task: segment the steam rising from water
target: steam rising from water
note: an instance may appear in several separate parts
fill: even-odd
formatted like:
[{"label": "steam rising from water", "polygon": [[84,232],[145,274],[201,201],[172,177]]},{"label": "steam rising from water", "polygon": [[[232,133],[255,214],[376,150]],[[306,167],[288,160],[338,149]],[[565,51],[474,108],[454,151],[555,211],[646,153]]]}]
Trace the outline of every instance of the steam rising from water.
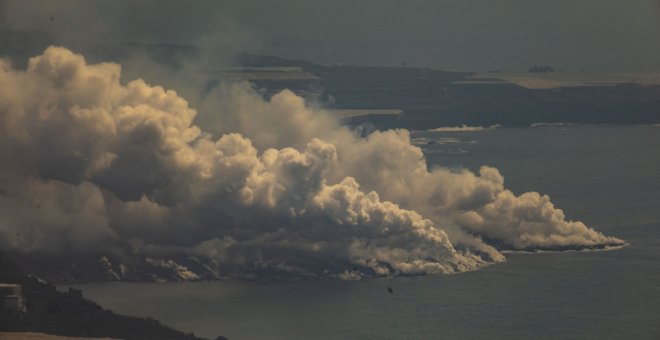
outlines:
[{"label": "steam rising from water", "polygon": [[80,253],[102,250],[111,252],[129,245],[134,253],[161,258],[180,253],[207,258],[216,266],[257,267],[307,275],[372,276],[446,273],[469,270],[505,259],[497,248],[519,249],[581,248],[623,244],[622,240],[602,235],[580,222],[567,221],[562,211],[554,207],[548,197],[532,192],[517,196],[504,188],[504,180],[496,168],[483,166],[478,174],[441,168],[429,170],[421,150],[412,144],[407,130],[378,131],[360,139],[321,109],[307,107],[303,99],[286,90],[265,101],[247,84],[221,86],[213,90],[203,106],[205,127],[193,124],[197,111],[175,92],[137,80],[120,83],[120,65],[109,63],[88,65],[83,57],[63,48],[50,47],[41,55],[31,59],[26,70],[15,70],[7,62],[0,62],[0,246],[23,252]]}]

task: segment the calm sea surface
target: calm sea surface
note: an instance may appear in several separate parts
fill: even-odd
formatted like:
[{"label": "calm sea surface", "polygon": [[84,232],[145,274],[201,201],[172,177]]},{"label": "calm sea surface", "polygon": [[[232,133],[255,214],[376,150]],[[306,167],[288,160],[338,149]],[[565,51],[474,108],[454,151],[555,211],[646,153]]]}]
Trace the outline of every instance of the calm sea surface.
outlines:
[{"label": "calm sea surface", "polygon": [[418,132],[413,134],[415,142],[423,148],[430,164],[475,169],[482,165],[496,166],[505,177],[505,185],[516,193],[535,191],[548,194],[556,205],[564,210],[568,218],[579,220],[607,234],[627,240],[631,245],[618,251],[521,254],[509,254],[507,262],[477,271],[455,275],[356,281],[259,283],[234,281],[189,283],[97,284],[83,285],[84,295],[119,313],[153,317],[176,328],[210,338],[223,335],[231,339],[620,339],[660,339],[660,126],[567,126],[517,129],[504,128],[470,132]]}]

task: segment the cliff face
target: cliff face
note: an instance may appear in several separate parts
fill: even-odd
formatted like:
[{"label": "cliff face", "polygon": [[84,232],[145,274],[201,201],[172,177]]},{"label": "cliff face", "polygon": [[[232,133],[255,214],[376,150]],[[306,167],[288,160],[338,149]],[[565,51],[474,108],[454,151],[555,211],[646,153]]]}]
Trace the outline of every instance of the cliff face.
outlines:
[{"label": "cliff face", "polygon": [[183,256],[177,258],[155,259],[133,255],[129,253],[120,255],[112,254],[92,253],[82,256],[75,254],[51,254],[33,253],[31,254],[11,254],[13,258],[23,270],[42,280],[58,284],[77,283],[126,281],[135,282],[152,282],[209,279],[217,279],[201,261],[195,258]]},{"label": "cliff face", "polygon": [[66,292],[59,292],[53,285],[26,275],[21,272],[16,264],[4,253],[0,251],[0,283],[17,283],[22,285],[22,291],[27,307],[27,313],[19,313],[1,310],[0,325],[0,332],[37,332],[67,336],[86,337],[103,337],[127,339],[200,339],[191,334],[186,334],[163,325],[154,319],[130,317],[116,314],[83,297],[81,290],[71,289]]},{"label": "cliff face", "polygon": [[[296,267],[277,266],[278,261],[258,262],[252,264],[220,263],[214,259],[183,254],[172,254],[160,257],[148,257],[127,252],[121,255],[105,253],[77,255],[54,254],[12,254],[18,265],[32,276],[40,280],[59,284],[101,282],[164,282],[236,279],[266,281],[299,280],[338,277],[347,270],[355,269],[355,265],[348,262],[331,259],[324,262],[310,261],[303,256],[295,263]],[[363,270],[365,277],[378,276],[367,268]]]}]

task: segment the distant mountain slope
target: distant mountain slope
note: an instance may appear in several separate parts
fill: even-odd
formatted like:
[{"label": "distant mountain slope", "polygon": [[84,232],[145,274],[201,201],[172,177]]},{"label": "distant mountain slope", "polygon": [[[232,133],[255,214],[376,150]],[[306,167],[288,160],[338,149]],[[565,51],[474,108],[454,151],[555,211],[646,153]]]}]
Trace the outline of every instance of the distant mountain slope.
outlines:
[{"label": "distant mountain slope", "polygon": [[[345,121],[349,124],[355,125],[368,122],[381,129],[393,128],[426,129],[431,127],[468,125],[479,126],[501,125],[514,126],[529,126],[535,123],[644,124],[660,123],[660,77],[655,74],[603,74],[521,73],[517,74],[457,72],[415,67],[378,67],[347,65],[324,66],[301,60],[292,60],[271,56],[262,56],[244,53],[235,58],[242,66],[251,67],[282,66],[298,66],[321,79],[314,87],[300,91],[317,91],[315,98],[321,98],[325,107],[343,109],[397,109],[405,112],[402,116],[394,118],[374,115],[367,117],[355,117]],[[268,88],[268,93],[273,93],[286,87],[300,88],[299,84],[278,84],[255,81],[258,87]]]},{"label": "distant mountain slope", "polygon": [[[359,65],[321,65],[314,62],[241,52],[223,52],[222,56],[215,56],[213,47],[199,47],[183,44],[141,43],[80,42],[68,47],[85,54],[90,61],[127,61],[136,56],[146,57],[173,70],[179,70],[185,65],[199,67],[204,77],[209,77],[207,90],[219,84],[224,80],[221,72],[214,75],[214,68],[223,67],[296,67],[319,80],[304,79],[281,81],[251,79],[267,96],[287,88],[308,99],[329,108],[346,109],[395,109],[404,111],[404,115],[395,119],[381,116],[362,117],[346,120],[348,124],[356,125],[367,122],[380,129],[395,128],[422,129],[444,126],[472,125],[487,126],[499,124],[509,126],[528,126],[534,123],[648,124],[660,123],[660,79],[657,74],[633,74],[621,75],[578,73],[573,74],[553,73],[481,73],[450,71],[419,67],[378,67]],[[37,32],[23,31],[0,31],[0,57],[8,56],[17,67],[24,68],[28,57],[38,54],[48,45],[49,38]],[[199,60],[204,60],[207,64],[201,65]]]}]

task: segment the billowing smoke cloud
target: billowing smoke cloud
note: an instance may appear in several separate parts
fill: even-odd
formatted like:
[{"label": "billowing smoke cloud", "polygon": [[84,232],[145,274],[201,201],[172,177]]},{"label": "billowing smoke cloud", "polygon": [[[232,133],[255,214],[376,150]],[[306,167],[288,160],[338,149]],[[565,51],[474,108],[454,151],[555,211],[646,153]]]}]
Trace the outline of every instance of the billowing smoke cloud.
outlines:
[{"label": "billowing smoke cloud", "polygon": [[544,249],[598,247],[623,244],[622,240],[600,234],[579,222],[566,221],[562,211],[554,208],[548,197],[530,192],[517,197],[505,188],[497,168],[483,167],[478,174],[436,168],[429,171],[421,150],[410,143],[409,133],[403,129],[375,133],[360,139],[321,109],[308,107],[301,98],[286,90],[265,101],[246,84],[219,86],[200,103],[202,128],[194,124],[198,112],[176,93],[138,80],[120,83],[120,65],[108,63],[88,65],[83,57],[63,48],[50,47],[41,55],[30,59],[26,70],[17,70],[2,61],[0,68],[0,246],[22,252],[79,253],[131,246],[131,251],[158,259],[150,263],[175,269],[192,278],[196,276],[167,259],[167,255],[184,254],[204,257],[217,267],[264,268],[307,275],[334,275],[343,276],[447,273],[474,269],[486,264],[505,260],[499,249]]}]

